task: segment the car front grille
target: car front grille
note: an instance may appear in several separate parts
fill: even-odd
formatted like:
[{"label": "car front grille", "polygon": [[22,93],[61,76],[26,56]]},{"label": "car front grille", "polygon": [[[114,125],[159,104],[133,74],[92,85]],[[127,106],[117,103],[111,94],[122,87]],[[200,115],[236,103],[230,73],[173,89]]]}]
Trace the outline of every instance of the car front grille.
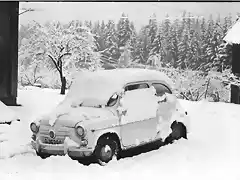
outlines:
[{"label": "car front grille", "polygon": [[[53,128],[50,126],[40,126],[39,132],[40,136],[41,139],[43,143],[48,144],[62,144],[64,143],[64,139],[68,136],[69,136],[69,129],[64,127]],[[55,135],[55,137],[54,138],[50,137],[50,132],[51,130],[54,131]]]},{"label": "car front grille", "polygon": [[40,134],[49,136],[47,135],[49,135],[49,131],[52,130],[56,133],[56,136],[67,136],[69,133],[69,129],[64,127],[55,128],[51,128],[51,126],[40,126],[39,133],[40,131]]}]

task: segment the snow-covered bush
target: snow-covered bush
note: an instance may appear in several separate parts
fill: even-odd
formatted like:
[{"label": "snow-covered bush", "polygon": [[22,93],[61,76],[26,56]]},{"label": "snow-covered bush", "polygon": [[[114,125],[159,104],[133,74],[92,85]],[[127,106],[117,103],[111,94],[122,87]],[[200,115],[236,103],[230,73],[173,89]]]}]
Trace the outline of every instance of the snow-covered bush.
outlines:
[{"label": "snow-covered bush", "polygon": [[229,102],[230,98],[229,96],[230,94],[230,90],[228,85],[225,85],[222,78],[223,74],[221,74],[210,72],[206,74],[198,71],[181,71],[175,73],[169,72],[170,76],[175,81],[177,94],[179,98],[187,99],[193,101],[198,101],[203,99],[207,99],[210,101],[219,102],[217,101]]},{"label": "snow-covered bush", "polygon": [[211,71],[207,73],[200,71],[184,70],[172,68],[157,68],[149,66],[146,66],[143,68],[156,69],[165,73],[166,74],[172,79],[175,84],[175,92],[178,98],[194,101],[198,101],[204,99],[204,98],[210,101],[219,102],[217,101],[228,102],[230,101],[230,83],[237,82],[237,81],[232,78],[230,70],[226,70],[222,73]]}]

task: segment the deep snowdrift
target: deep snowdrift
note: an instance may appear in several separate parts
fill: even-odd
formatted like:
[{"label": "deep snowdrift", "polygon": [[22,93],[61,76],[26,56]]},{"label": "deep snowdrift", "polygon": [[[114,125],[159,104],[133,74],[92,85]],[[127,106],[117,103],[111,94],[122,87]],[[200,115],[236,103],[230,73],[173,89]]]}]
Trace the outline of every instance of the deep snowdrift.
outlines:
[{"label": "deep snowdrift", "polygon": [[[31,150],[27,149],[24,154],[14,156],[10,158],[0,160],[0,175],[1,179],[22,179],[26,178],[37,179],[67,179],[65,178],[97,179],[162,179],[166,180],[171,179],[185,179],[194,180],[198,179],[221,180],[234,180],[240,179],[240,174],[239,170],[240,164],[240,130],[239,132],[240,122],[239,105],[221,103],[197,102],[181,101],[181,103],[188,111],[191,118],[191,132],[188,140],[182,139],[171,145],[165,146],[157,150],[152,151],[129,158],[125,158],[118,161],[114,161],[104,167],[94,164],[88,166],[84,166],[66,156],[62,157],[53,157],[43,160],[35,155]],[[23,122],[19,122],[17,133],[13,133],[16,139],[12,138],[11,143],[17,143],[17,136],[27,144],[29,139],[29,122],[36,116],[51,110],[62,100],[63,96],[58,95],[59,91],[49,90],[23,90],[19,92],[19,102],[24,106],[12,108],[22,117]],[[11,146],[4,146],[11,149]],[[20,152],[16,150],[16,155]],[[0,142],[0,147],[3,147]]]}]

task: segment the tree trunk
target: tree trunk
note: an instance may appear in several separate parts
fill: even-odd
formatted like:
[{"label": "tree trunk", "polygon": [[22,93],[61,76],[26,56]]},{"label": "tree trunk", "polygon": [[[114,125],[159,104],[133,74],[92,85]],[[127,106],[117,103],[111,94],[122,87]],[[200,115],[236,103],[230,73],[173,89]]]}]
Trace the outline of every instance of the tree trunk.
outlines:
[{"label": "tree trunk", "polygon": [[61,86],[61,90],[60,94],[63,95],[65,95],[66,85],[66,79],[63,75],[61,78],[61,84],[62,82]]}]

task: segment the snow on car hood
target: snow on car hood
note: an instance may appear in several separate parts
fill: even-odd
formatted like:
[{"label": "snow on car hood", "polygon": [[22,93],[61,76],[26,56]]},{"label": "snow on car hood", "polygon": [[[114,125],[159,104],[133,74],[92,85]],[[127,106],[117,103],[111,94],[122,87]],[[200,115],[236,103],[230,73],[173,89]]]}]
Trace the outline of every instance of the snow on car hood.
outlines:
[{"label": "snow on car hood", "polygon": [[111,78],[107,79],[104,77],[107,75],[101,76],[101,73],[97,73],[85,72],[84,73],[80,73],[81,75],[82,76],[78,77],[69,90],[68,94],[66,96],[64,101],[70,101],[73,105],[78,105],[82,104],[84,106],[93,107],[97,107],[102,105],[106,105],[108,100],[113,94],[114,93],[120,90],[120,92],[123,85],[119,83],[116,83],[114,79]]},{"label": "snow on car hood", "polygon": [[17,119],[16,113],[11,109],[5,105],[5,104],[0,101],[0,123],[12,122],[13,121]]},{"label": "snow on car hood", "polygon": [[42,124],[48,124],[52,126],[56,125],[54,124],[62,125],[70,127],[74,127],[78,122],[92,120],[106,120],[113,117],[114,115],[111,111],[105,108],[84,107],[76,107],[66,106],[66,104],[60,104],[60,105],[56,107],[54,111],[39,118],[36,120]]}]

